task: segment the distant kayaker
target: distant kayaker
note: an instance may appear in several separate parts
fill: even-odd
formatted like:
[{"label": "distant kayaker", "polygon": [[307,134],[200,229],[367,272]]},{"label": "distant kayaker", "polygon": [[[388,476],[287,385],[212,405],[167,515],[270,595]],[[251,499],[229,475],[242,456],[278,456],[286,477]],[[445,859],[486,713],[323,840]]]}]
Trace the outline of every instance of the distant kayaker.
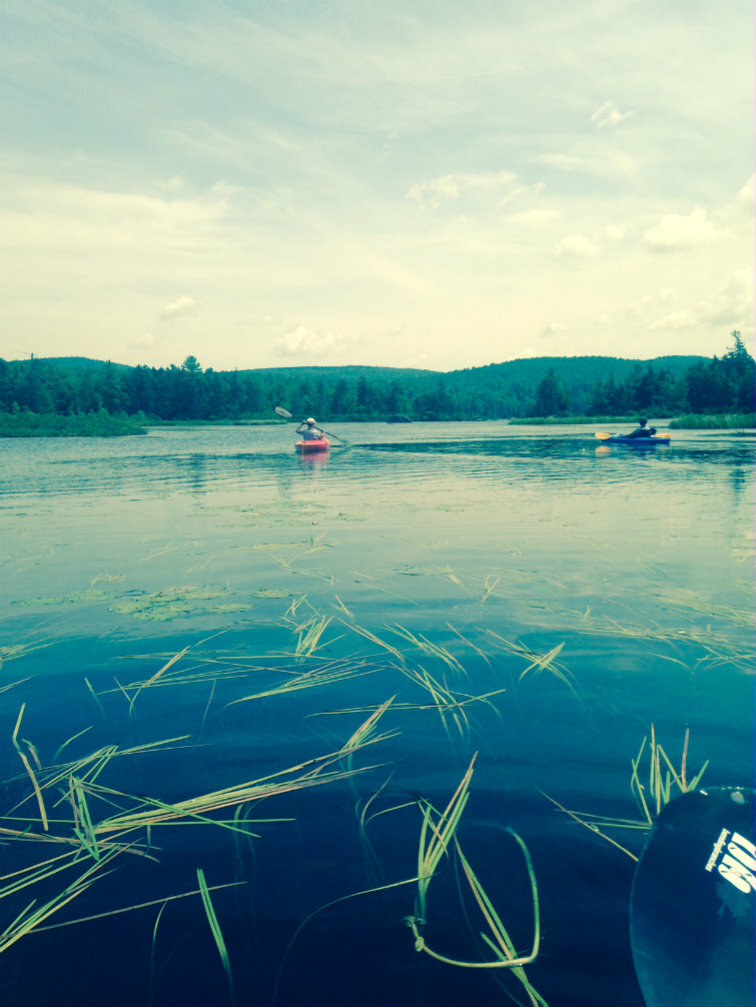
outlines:
[{"label": "distant kayaker", "polygon": [[302,421],[295,432],[302,435],[303,440],[321,440],[324,436],[324,431],[317,426],[314,418],[310,417]]},{"label": "distant kayaker", "polygon": [[651,428],[647,427],[647,418],[639,418],[639,426],[629,434],[627,436],[631,438],[635,438],[650,437],[656,435],[656,429],[652,427]]}]

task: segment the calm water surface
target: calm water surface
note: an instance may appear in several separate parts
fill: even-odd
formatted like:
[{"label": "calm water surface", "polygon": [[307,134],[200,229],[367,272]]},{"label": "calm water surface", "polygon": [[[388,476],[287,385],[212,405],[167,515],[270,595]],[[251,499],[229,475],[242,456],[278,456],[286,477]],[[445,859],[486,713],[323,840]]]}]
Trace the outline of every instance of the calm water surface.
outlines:
[{"label": "calm water surface", "polygon": [[[530,1001],[512,974],[446,965],[416,951],[404,918],[413,915],[423,800],[443,810],[475,755],[469,798],[457,834],[466,857],[521,953],[531,947],[533,918],[527,872],[511,828],[527,843],[539,887],[542,943],[527,978],[551,1006],[641,1007],[626,932],[633,859],[559,810],[641,820],[630,786],[632,761],[652,729],[678,771],[688,728],[687,778],[709,761],[703,780],[712,785],[751,785],[753,778],[754,440],[725,434],[675,433],[670,447],[641,450],[602,446],[585,427],[531,428],[486,423],[339,426],[349,446],[309,460],[294,455],[291,427],[159,429],[140,439],[3,441],[0,494],[2,766],[3,875],[78,849],[77,862],[0,900],[0,931],[33,900],[44,905],[108,853],[108,841],[134,844],[92,875],[92,885],[4,951],[0,995],[6,1005],[208,1005],[233,1001],[200,895],[196,869],[203,869],[229,956],[237,1003],[255,1005],[489,1005]],[[179,802],[293,770],[277,780],[302,780],[389,700],[368,745],[319,769],[313,785],[168,824],[113,833],[102,826],[114,814]],[[477,962],[495,959],[457,859],[443,859],[429,888],[424,933],[428,945],[451,959]],[[603,829],[632,854],[642,847],[644,831]]]}]

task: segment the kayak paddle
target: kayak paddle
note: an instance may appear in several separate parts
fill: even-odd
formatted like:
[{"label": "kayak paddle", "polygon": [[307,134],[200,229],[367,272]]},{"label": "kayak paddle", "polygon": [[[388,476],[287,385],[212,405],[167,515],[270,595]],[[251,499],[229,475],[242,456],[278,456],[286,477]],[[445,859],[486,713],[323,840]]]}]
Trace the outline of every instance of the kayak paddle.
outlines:
[{"label": "kayak paddle", "polygon": [[[292,413],[280,406],[276,406],[275,409],[276,414],[285,419],[293,419]],[[334,437],[339,441],[342,446],[348,446],[347,442],[338,436],[328,431],[321,427],[319,427],[323,432],[326,435],[330,437]]]},{"label": "kayak paddle", "polygon": [[636,973],[647,1007],[752,1007],[756,1001],[754,978],[754,911],[756,904],[756,846],[754,842],[754,789],[713,787],[684,794],[667,805],[660,814],[644,848],[635,873],[630,904],[630,938]]}]

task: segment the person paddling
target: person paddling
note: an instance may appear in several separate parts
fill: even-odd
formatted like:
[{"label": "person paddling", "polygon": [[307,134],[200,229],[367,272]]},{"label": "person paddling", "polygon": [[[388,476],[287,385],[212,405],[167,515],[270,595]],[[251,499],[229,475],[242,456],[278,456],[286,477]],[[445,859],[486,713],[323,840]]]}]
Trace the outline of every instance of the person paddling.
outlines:
[{"label": "person paddling", "polygon": [[296,430],[296,434],[301,434],[304,441],[319,440],[324,437],[324,431],[317,426],[314,418],[310,417],[302,421]]},{"label": "person paddling", "polygon": [[647,418],[640,418],[638,427],[626,436],[630,438],[635,438],[650,437],[656,435],[656,429],[652,427],[651,428],[647,427]]}]

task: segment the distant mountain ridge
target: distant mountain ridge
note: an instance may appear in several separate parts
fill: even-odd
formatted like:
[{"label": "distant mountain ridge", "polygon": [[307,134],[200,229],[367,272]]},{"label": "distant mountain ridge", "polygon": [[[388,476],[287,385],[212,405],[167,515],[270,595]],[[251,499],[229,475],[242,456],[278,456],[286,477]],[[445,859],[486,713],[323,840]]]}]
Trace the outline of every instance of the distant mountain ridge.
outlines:
[{"label": "distant mountain ridge", "polygon": [[60,413],[64,415],[98,412],[171,420],[266,419],[281,405],[292,414],[350,421],[369,420],[506,419],[528,417],[651,415],[661,417],[708,410],[752,412],[754,363],[736,332],[734,347],[721,358],[696,355],[666,355],[647,360],[606,356],[533,357],[450,371],[361,365],[284,366],[227,371],[204,369],[194,355],[167,367],[132,366],[83,357],[34,358],[8,362],[0,359],[0,412]]},{"label": "distant mountain ridge", "polygon": [[[567,393],[574,412],[582,412],[587,408],[592,389],[599,382],[609,379],[621,383],[636,369],[650,366],[657,370],[668,370],[674,380],[680,379],[691,366],[712,359],[698,355],[667,355],[648,360],[591,355],[567,357],[546,356],[525,358],[444,372],[430,369],[388,367],[368,365],[311,365],[252,368],[214,372],[220,375],[248,376],[265,384],[283,389],[296,385],[307,386],[334,385],[341,381],[356,386],[360,381],[383,385],[399,384],[408,396],[429,394],[440,385],[450,394],[485,402],[492,396],[510,400],[517,412],[551,369],[557,375]],[[82,357],[34,358],[34,363],[69,370],[98,372],[110,367],[120,373],[134,371],[136,367]],[[27,359],[19,362],[28,366],[33,362]]]},{"label": "distant mountain ridge", "polygon": [[[436,381],[440,378],[448,382],[477,385],[490,382],[498,385],[503,377],[515,379],[540,380],[552,367],[567,384],[588,375],[592,383],[613,373],[617,379],[622,379],[634,366],[651,364],[654,368],[666,368],[676,377],[696,363],[712,359],[701,355],[666,355],[648,359],[615,357],[598,355],[565,357],[551,356],[520,358],[508,361],[445,371],[431,369],[392,367],[376,365],[306,365],[253,368],[236,368],[216,373],[234,373],[283,378],[335,378],[358,379],[364,377],[370,379],[422,381]],[[10,362],[28,365],[34,363],[73,369],[96,370],[112,367],[122,370],[130,370],[137,366],[79,356],[65,357],[37,357]]]}]

